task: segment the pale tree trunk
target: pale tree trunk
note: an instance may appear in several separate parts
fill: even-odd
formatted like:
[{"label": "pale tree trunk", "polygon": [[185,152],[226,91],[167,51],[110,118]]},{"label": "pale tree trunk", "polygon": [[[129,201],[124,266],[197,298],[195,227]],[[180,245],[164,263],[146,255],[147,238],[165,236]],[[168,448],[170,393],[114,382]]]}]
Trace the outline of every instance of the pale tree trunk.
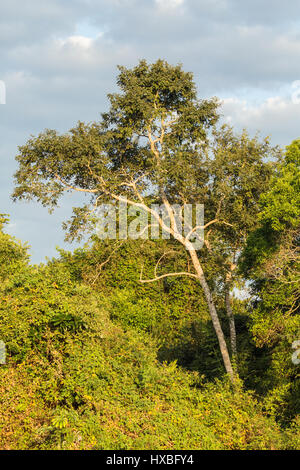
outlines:
[{"label": "pale tree trunk", "polygon": [[235,377],[231,362],[230,357],[225,339],[220,322],[214,303],[210,289],[208,285],[202,268],[195,250],[191,249],[189,251],[195,269],[205,296],[207,303],[211,319],[217,336],[222,357],[226,371],[228,374],[232,383],[236,382],[235,381]]},{"label": "pale tree trunk", "polygon": [[226,286],[225,298],[226,308],[226,312],[228,317],[229,323],[230,334],[230,338],[232,357],[236,359],[237,357],[237,351],[236,332],[234,316],[231,305],[230,296],[230,289]]},{"label": "pale tree trunk", "polygon": [[229,321],[230,337],[231,348],[232,356],[235,360],[237,357],[237,351],[236,330],[234,316],[231,304],[230,291],[232,272],[228,273],[227,273],[226,277],[225,294],[225,303],[227,316]]}]

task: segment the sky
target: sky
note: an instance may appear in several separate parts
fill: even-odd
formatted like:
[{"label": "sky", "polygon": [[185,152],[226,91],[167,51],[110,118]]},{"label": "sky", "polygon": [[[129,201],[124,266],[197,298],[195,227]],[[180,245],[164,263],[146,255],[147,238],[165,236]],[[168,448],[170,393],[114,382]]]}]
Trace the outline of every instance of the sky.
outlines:
[{"label": "sky", "polygon": [[77,245],[65,244],[61,223],[71,215],[72,206],[76,204],[76,199],[69,194],[63,199],[59,208],[52,214],[36,203],[13,203],[10,196],[14,186],[13,175],[17,169],[15,159],[19,146],[25,144],[29,137],[49,128],[66,132],[79,121],[97,121],[108,106],[107,94],[116,91],[117,64],[133,68],[141,58],[153,62],[160,58],[174,65],[181,63],[185,71],[193,72],[200,98],[218,97],[222,101],[221,118],[239,130],[246,128],[252,136],[259,131],[262,137],[270,136],[272,144],[283,147],[300,136],[300,4],[299,0],[196,0],[28,0],[11,0],[0,4],[0,155],[1,163],[0,182],[1,202],[0,213],[10,213],[10,223],[6,231],[29,244],[32,262],[38,263],[56,255],[56,246],[72,249]]}]

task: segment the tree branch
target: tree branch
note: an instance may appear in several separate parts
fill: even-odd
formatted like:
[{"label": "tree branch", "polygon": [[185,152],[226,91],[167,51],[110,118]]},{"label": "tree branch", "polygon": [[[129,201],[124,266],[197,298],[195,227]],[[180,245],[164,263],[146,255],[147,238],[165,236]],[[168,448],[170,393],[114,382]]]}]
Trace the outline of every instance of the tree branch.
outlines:
[{"label": "tree branch", "polygon": [[86,189],[75,187],[69,184],[65,181],[57,174],[54,174],[55,178],[59,180],[63,185],[67,189],[75,191],[83,192],[88,193],[96,193],[100,191],[97,189]]},{"label": "tree branch", "polygon": [[194,274],[187,272],[181,272],[169,273],[158,276],[152,279],[142,279],[143,267],[140,274],[140,282],[143,283],[147,283],[154,282],[161,279],[168,277],[175,276],[186,276],[195,278],[199,280],[199,277],[195,274]]}]

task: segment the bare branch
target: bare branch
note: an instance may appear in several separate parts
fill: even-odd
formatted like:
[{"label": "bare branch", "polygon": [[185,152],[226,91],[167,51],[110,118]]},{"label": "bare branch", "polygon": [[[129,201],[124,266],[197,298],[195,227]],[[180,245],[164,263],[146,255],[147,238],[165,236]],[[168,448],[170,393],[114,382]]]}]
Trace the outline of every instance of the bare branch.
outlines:
[{"label": "bare branch", "polygon": [[71,190],[76,191],[88,193],[96,193],[100,191],[97,189],[86,189],[75,187],[69,184],[65,181],[57,174],[54,174],[55,178],[59,180],[67,190]]},{"label": "bare branch", "polygon": [[170,250],[168,251],[163,253],[163,254],[159,259],[156,264],[154,271],[154,274],[156,278],[157,276],[157,271],[159,264],[164,257],[171,253],[178,253],[178,252],[174,250]]},{"label": "bare branch", "polygon": [[121,248],[121,247],[125,242],[126,241],[121,241],[110,254],[106,260],[98,265],[97,268],[97,273],[93,281],[92,280],[92,285],[94,285],[98,278],[101,273],[103,266],[104,266],[109,262],[116,251]]},{"label": "bare branch", "polygon": [[142,268],[140,276],[140,282],[143,283],[149,283],[154,282],[161,279],[168,277],[177,276],[186,276],[195,278],[199,280],[199,277],[195,274],[194,274],[187,272],[181,272],[169,273],[158,276],[152,279],[142,279],[143,267]]}]

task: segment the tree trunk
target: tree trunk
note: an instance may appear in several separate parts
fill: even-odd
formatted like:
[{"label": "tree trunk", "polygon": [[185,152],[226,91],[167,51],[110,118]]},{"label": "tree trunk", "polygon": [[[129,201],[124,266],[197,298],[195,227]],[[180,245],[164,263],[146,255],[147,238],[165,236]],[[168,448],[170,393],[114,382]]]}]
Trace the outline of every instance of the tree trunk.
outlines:
[{"label": "tree trunk", "polygon": [[220,322],[214,303],[213,299],[202,268],[195,250],[193,248],[189,249],[191,258],[197,274],[206,299],[209,311],[214,328],[217,336],[222,357],[226,371],[228,374],[232,383],[235,381],[235,377],[232,366],[227,346]]},{"label": "tree trunk", "polygon": [[230,296],[230,289],[229,285],[226,285],[225,296],[226,311],[228,318],[229,322],[230,336],[231,347],[232,357],[235,358],[237,357],[237,351],[236,332],[234,316],[231,305]]}]

